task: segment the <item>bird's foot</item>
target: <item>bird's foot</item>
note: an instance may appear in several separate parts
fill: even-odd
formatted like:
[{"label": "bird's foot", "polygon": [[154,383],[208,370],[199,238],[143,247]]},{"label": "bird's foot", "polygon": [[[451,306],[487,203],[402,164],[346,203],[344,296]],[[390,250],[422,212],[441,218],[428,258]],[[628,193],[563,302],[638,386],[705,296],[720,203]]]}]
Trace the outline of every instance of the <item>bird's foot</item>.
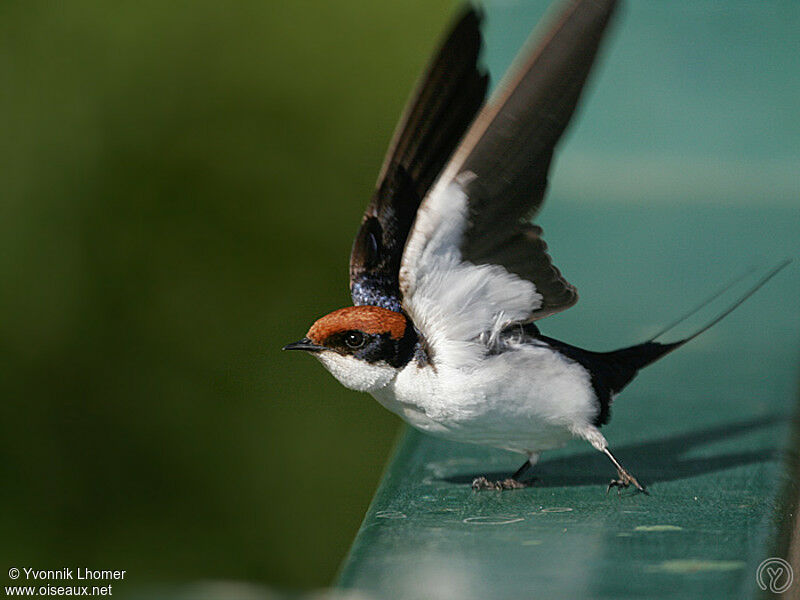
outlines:
[{"label": "bird's foot", "polygon": [[527,485],[513,478],[508,478],[504,480],[492,481],[489,480],[485,477],[478,477],[473,480],[472,484],[472,489],[476,491],[489,490],[496,490],[498,491],[516,489],[521,489],[527,487]]},{"label": "bird's foot", "polygon": [[634,477],[624,469],[618,469],[618,479],[614,479],[608,484],[607,493],[615,486],[617,489],[618,495],[621,494],[621,490],[632,485],[640,492],[649,495],[649,494],[645,487],[638,482],[635,477]]}]

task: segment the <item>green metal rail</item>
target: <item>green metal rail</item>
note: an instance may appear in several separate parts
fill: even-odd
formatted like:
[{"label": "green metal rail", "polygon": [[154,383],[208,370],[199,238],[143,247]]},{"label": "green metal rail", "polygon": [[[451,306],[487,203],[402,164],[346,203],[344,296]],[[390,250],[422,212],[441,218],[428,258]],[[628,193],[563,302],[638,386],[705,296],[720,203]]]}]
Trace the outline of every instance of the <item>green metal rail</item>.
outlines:
[{"label": "green metal rail", "polygon": [[[796,517],[798,493],[797,456],[792,424],[797,408],[800,273],[796,262],[760,293],[711,331],[643,373],[615,402],[611,424],[603,430],[618,458],[651,490],[651,496],[604,492],[613,472],[607,459],[582,442],[542,456],[533,487],[511,492],[473,492],[469,484],[475,475],[506,476],[518,467],[519,457],[503,452],[436,440],[408,430],[402,439],[341,571],[338,586],[377,598],[751,598],[762,594],[756,578],[760,563],[774,556],[790,559],[800,579]],[[566,314],[541,323],[546,334],[600,351],[641,341],[749,266],[770,266],[800,250],[800,219],[796,120],[788,117],[789,97],[797,97],[797,70],[786,53],[796,10],[787,19],[760,5],[697,3],[632,3],[625,7],[580,120],[560,154],[549,202],[540,220],[557,263],[580,291],[583,300]],[[488,6],[487,50],[493,71],[502,69],[545,4],[502,3]],[[800,597],[800,582],[795,582],[783,596]],[[762,583],[780,573],[762,570]],[[715,308],[692,323],[699,326]]]}]

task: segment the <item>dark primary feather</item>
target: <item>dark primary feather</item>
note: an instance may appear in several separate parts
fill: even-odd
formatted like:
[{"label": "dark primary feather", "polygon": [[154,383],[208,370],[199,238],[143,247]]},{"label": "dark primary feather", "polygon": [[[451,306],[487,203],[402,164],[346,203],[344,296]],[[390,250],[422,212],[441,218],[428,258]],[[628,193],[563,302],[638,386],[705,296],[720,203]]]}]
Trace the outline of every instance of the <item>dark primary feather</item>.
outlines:
[{"label": "dark primary feather", "polygon": [[540,228],[527,222],[541,207],[547,185],[548,173],[554,150],[575,109],[615,4],[613,0],[571,1],[545,33],[513,77],[479,114],[447,169],[449,176],[470,172],[478,176],[467,185],[471,226],[467,231],[461,247],[464,259],[477,264],[500,264],[510,271],[532,282],[543,296],[542,306],[532,312],[531,319],[537,319],[571,307],[577,300],[577,290],[567,282],[550,260]]},{"label": "dark primary feather", "polygon": [[474,8],[468,8],[456,23],[420,81],[399,122],[378,179],[375,191],[367,208],[352,249],[350,265],[351,294],[355,305],[371,304],[400,311],[398,272],[407,237],[420,203],[448,161],[485,100],[489,77],[478,68],[478,59],[481,47],[480,17]]}]

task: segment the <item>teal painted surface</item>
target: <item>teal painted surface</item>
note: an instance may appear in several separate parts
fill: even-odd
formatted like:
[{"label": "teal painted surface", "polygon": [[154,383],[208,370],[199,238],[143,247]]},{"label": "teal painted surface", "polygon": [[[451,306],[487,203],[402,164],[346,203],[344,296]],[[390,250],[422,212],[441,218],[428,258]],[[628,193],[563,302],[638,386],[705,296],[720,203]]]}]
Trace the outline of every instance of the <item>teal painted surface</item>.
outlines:
[{"label": "teal painted surface", "polygon": [[[409,430],[398,449],[340,574],[340,586],[380,598],[747,598],[756,595],[755,571],[762,560],[785,550],[786,504],[796,492],[796,474],[789,471],[791,420],[796,408],[800,343],[800,216],[799,133],[794,111],[800,90],[796,33],[800,12],[795,4],[701,3],[633,3],[627,4],[583,110],[558,158],[548,203],[539,218],[556,263],[582,295],[576,308],[540,323],[544,333],[590,349],[605,350],[640,342],[751,265],[766,267],[790,256],[796,259],[776,280],[713,330],[646,371],[615,401],[611,423],[603,430],[620,461],[651,489],[651,496],[604,494],[613,470],[605,458],[580,441],[542,456],[534,486],[519,491],[474,493],[468,484],[475,475],[506,476],[519,466],[519,457],[502,451],[440,441]],[[488,63],[495,73],[502,70],[545,5],[505,2],[488,4]],[[676,336],[690,332],[726,305],[720,301],[675,331]]]},{"label": "teal painted surface", "polygon": [[769,536],[778,464],[764,458],[773,452],[772,444],[750,445],[742,452],[716,452],[703,449],[718,443],[773,436],[781,429],[768,420],[753,419],[712,429],[695,428],[682,435],[618,444],[618,455],[651,486],[652,496],[604,494],[604,486],[611,473],[605,460],[584,448],[552,454],[537,472],[541,480],[532,488],[514,493],[473,493],[467,483],[475,473],[506,473],[517,465],[514,460],[499,454],[431,440],[413,432],[407,438],[366,519],[340,583],[377,598],[718,598],[749,597],[753,591],[756,565],[770,554],[764,545]]}]

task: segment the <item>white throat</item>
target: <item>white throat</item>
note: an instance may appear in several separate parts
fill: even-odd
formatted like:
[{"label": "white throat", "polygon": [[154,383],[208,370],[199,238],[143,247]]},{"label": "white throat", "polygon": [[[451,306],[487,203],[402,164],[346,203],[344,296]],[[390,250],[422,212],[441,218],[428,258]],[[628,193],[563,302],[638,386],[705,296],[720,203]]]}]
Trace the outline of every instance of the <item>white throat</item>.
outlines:
[{"label": "white throat", "polygon": [[332,375],[347,388],[364,392],[375,392],[385,387],[397,376],[398,370],[385,362],[369,363],[350,356],[344,356],[330,350],[325,350],[315,355]]}]

